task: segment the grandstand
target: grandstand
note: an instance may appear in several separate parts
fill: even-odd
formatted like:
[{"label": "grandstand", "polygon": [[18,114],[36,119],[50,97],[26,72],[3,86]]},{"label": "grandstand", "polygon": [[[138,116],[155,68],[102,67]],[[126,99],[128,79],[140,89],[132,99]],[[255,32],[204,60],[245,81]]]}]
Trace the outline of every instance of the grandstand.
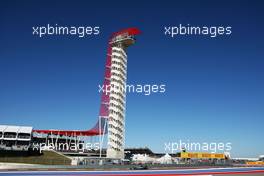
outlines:
[{"label": "grandstand", "polygon": [[19,150],[19,151],[23,150],[27,151],[28,150],[31,143],[32,133],[32,127],[24,126],[16,126],[0,125],[0,138],[1,142],[0,145],[0,150]]}]

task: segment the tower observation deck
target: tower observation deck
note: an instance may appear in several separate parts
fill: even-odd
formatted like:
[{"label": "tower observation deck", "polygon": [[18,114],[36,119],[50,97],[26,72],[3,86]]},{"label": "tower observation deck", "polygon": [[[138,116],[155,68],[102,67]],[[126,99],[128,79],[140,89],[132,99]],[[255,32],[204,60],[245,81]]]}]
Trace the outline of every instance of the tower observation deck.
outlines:
[{"label": "tower observation deck", "polygon": [[103,140],[106,134],[108,134],[107,139],[107,158],[118,159],[124,158],[125,132],[125,121],[126,99],[126,92],[125,92],[127,76],[127,54],[126,52],[127,48],[135,43],[135,35],[141,34],[137,28],[129,28],[112,34],[108,42],[107,56],[105,68],[104,79],[103,83],[104,91],[102,92],[99,113],[99,117],[98,121],[94,127],[88,130],[33,130],[33,132],[45,134],[49,135],[72,136],[76,137],[79,136],[100,136],[100,150],[101,152]]}]

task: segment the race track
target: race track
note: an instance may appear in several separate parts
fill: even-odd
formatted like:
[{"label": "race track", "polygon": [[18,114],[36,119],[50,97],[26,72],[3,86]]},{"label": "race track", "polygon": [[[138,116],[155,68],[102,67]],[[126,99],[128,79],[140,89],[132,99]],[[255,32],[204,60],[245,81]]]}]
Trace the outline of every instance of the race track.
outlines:
[{"label": "race track", "polygon": [[205,176],[211,176],[215,175],[219,176],[224,175],[248,176],[264,176],[264,167],[246,167],[242,168],[221,168],[199,169],[189,169],[167,170],[151,170],[129,171],[0,171],[0,176],[18,176],[23,175],[32,176],[36,175],[37,176],[56,176],[60,175],[73,176],[89,176],[93,175],[98,176],[108,176],[110,175],[115,176],[113,175],[120,176],[130,176],[134,175],[141,176],[182,176],[186,175]]}]

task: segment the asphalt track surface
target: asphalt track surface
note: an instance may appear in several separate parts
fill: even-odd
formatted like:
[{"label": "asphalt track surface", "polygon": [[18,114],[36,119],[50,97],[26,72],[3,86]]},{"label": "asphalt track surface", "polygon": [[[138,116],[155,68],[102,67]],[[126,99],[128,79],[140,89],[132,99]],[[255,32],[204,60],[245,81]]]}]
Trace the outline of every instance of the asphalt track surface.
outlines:
[{"label": "asphalt track surface", "polygon": [[57,176],[61,175],[66,176],[93,176],[91,175],[100,176],[110,176],[108,175],[115,176],[160,176],[184,176],[188,175],[199,176],[215,176],[213,175],[220,176],[224,175],[245,176],[264,176],[264,167],[245,167],[241,168],[221,168],[199,169],[189,169],[167,170],[151,170],[129,171],[0,171],[0,176],[21,176],[19,175],[26,176]]}]

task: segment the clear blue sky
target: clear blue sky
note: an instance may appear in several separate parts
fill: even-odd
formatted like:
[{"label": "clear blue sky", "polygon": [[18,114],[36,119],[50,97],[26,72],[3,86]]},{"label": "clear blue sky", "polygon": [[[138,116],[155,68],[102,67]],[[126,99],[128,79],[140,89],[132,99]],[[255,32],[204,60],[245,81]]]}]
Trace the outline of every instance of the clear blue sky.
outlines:
[{"label": "clear blue sky", "polygon": [[[87,129],[93,126],[98,116],[100,95],[98,91],[98,84],[102,83],[108,38],[111,33],[124,28],[135,26],[142,30],[142,35],[138,37],[137,44],[128,49],[128,83],[145,84],[166,84],[166,93],[147,96],[132,94],[127,95],[126,136],[127,146],[149,146],[155,151],[163,151],[164,142],[176,142],[180,139],[198,142],[232,142],[232,156],[255,157],[264,153],[263,129],[264,99],[264,63],[263,56],[264,20],[263,1],[253,1],[166,1],[145,2],[137,1],[29,1],[6,1],[0,1],[0,124],[25,125],[30,125],[37,129]],[[46,25],[47,23],[65,25],[93,25],[100,26],[100,35],[83,38],[59,36],[40,38],[32,35],[32,26]],[[232,35],[216,38],[187,36],[171,39],[165,36],[163,27],[169,25],[177,25],[181,23],[202,26],[220,25],[227,26],[232,26]]]}]

